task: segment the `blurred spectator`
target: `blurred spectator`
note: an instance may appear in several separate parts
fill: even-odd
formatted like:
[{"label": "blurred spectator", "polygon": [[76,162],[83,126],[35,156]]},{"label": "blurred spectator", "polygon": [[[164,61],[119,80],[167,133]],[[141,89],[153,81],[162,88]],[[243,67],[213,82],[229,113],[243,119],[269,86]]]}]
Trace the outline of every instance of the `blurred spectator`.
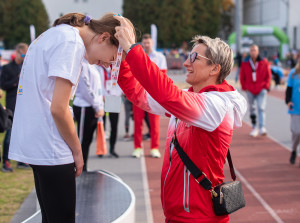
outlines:
[{"label": "blurred spectator", "polygon": [[182,57],[185,61],[187,58],[189,53],[188,49],[188,45],[187,42],[184,41],[182,44],[182,45],[178,52],[181,58]]},{"label": "blurred spectator", "polygon": [[[265,127],[265,112],[267,97],[267,91],[269,90],[271,79],[271,71],[268,64],[267,60],[262,58],[259,54],[259,50],[258,46],[254,44],[250,48],[250,57],[245,60],[245,62],[242,62],[240,73],[240,80],[242,88],[247,94],[248,102],[250,109],[250,116],[252,124],[252,131],[250,132],[250,136],[255,137],[259,134],[262,135],[266,135],[267,131]],[[259,130],[257,129],[256,120],[256,110],[255,101],[258,109],[258,114]]]},{"label": "blurred spectator", "polygon": [[239,78],[240,69],[242,61],[242,56],[240,52],[237,52],[237,54],[235,58],[234,57],[237,67],[236,75],[235,80],[236,84],[237,83]]},{"label": "blurred spectator", "polygon": [[290,127],[292,134],[292,150],[290,159],[290,163],[294,165],[297,155],[297,150],[300,140],[300,86],[300,62],[299,60],[295,68],[291,70],[288,76],[288,80],[287,84],[286,95],[285,101],[288,106],[288,112],[291,116],[291,123]]},{"label": "blurred spectator", "polygon": [[[2,71],[0,82],[1,84],[1,88],[6,91],[6,108],[11,110],[14,113],[16,102],[19,79],[22,66],[26,53],[28,49],[28,45],[24,43],[19,43],[16,47],[16,51],[14,55],[13,60],[7,65],[3,66]],[[2,172],[12,172],[13,170],[11,167],[8,157],[10,140],[11,136],[11,128],[6,133],[3,144],[3,161]],[[17,168],[29,168],[29,165],[19,162],[18,161]]]},{"label": "blurred spectator", "polygon": [[12,54],[11,55],[11,61],[14,61],[16,57],[16,54],[14,53]]},{"label": "blurred spectator", "polygon": [[[119,113],[115,113],[111,112],[108,115],[110,123],[110,135],[109,139],[110,145],[110,155],[113,157],[118,158],[119,156],[115,151],[115,146],[117,138],[117,131],[118,127]],[[101,82],[103,85],[102,87],[103,91],[104,99],[105,101],[105,96],[111,95],[111,69],[106,69],[106,68],[102,66],[98,66],[98,70],[100,71],[101,76]],[[122,95],[122,91],[118,86],[117,91],[117,96],[121,96]],[[104,115],[103,119],[104,125],[104,130],[106,127],[106,115]]]},{"label": "blurred spectator", "polygon": [[170,57],[179,58],[180,56],[177,48],[172,48],[170,51],[169,55]]},{"label": "blurred spectator", "polygon": [[288,68],[292,69],[293,68],[294,68],[296,64],[295,55],[296,54],[288,53],[287,58],[287,62]]},{"label": "blurred spectator", "polygon": [[130,140],[131,137],[129,133],[129,129],[130,117],[134,116],[133,115],[132,106],[132,104],[124,94],[123,96],[124,100],[125,116],[125,136],[123,137],[126,141]]},{"label": "blurred spectator", "polygon": [[[138,158],[142,155],[143,151],[142,144],[142,140],[143,120],[145,116],[145,111],[133,104],[134,124],[134,151],[131,156]],[[167,66],[166,59],[164,55],[152,49],[153,43],[150,34],[144,34],[142,38],[142,45],[146,53],[149,57],[159,68],[162,72],[162,74],[166,74],[167,70]],[[159,145],[159,137],[160,133],[159,120],[159,116],[149,113],[148,112],[148,116],[150,124],[151,146],[151,156],[155,158],[162,157],[158,149]]]},{"label": "blurred spectator", "polygon": [[168,50],[164,48],[163,51],[163,55],[166,57],[170,56],[169,55],[169,51]]},{"label": "blurred spectator", "polygon": [[82,63],[82,69],[80,78],[76,92],[76,96],[73,102],[73,107],[74,115],[77,121],[77,130],[82,149],[83,159],[84,162],[83,171],[87,171],[87,165],[89,150],[90,145],[93,139],[94,132],[97,127],[97,122],[99,117],[103,117],[104,113],[104,108],[102,86],[101,81],[100,74],[95,65],[90,65],[85,58]]},{"label": "blurred spectator", "polygon": [[275,82],[275,88],[277,88],[277,86],[281,84],[284,76],[284,72],[282,68],[278,65],[279,61],[280,60],[275,60],[271,66],[272,77]]}]

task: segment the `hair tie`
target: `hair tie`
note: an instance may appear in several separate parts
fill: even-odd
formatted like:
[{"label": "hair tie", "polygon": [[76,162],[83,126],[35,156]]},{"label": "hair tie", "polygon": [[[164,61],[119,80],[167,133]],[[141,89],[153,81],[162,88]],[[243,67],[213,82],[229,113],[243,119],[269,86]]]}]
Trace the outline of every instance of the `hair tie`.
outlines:
[{"label": "hair tie", "polygon": [[86,25],[88,25],[92,19],[89,15],[86,15],[83,21]]}]

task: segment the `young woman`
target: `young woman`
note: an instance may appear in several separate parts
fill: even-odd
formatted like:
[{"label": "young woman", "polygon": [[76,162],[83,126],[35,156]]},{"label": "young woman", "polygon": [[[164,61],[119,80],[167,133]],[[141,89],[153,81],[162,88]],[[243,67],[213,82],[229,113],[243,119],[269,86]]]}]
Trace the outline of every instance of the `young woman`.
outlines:
[{"label": "young woman", "polygon": [[84,59],[82,65],[83,65],[82,72],[78,86],[73,104],[74,115],[77,121],[77,130],[82,149],[84,165],[83,167],[83,171],[87,171],[87,163],[90,145],[92,141],[95,129],[97,128],[97,124],[98,118],[103,116],[104,114],[103,92],[99,70],[95,67],[98,65],[90,65],[87,60]]},{"label": "young woman", "polygon": [[296,162],[297,152],[298,147],[300,142],[300,61],[298,61],[295,68],[291,70],[288,77],[286,95],[286,103],[288,106],[288,112],[291,116],[291,124],[290,128],[292,133],[292,150],[290,159],[290,163],[293,164]]},{"label": "young woman", "polygon": [[82,67],[81,63],[85,54],[89,63],[108,66],[115,60],[117,52],[118,42],[114,36],[116,27],[121,23],[113,18],[113,14],[107,14],[97,21],[80,13],[70,13],[56,20],[51,28],[39,36],[29,47],[21,72],[15,113],[10,146],[9,158],[18,161],[30,164],[33,170],[37,195],[41,208],[43,222],[57,223],[62,222],[66,223],[75,222],[75,203],[76,199],[75,178],[81,174],[83,167],[83,160],[80,142],[77,135],[73,120],[72,113],[69,107],[69,99],[74,95]]}]

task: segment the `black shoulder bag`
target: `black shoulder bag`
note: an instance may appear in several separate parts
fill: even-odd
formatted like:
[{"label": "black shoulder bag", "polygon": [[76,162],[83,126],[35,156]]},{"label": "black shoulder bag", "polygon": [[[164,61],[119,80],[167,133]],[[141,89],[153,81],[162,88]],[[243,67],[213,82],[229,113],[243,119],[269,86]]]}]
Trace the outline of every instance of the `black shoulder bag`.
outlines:
[{"label": "black shoulder bag", "polygon": [[[197,183],[202,186],[206,190],[210,190],[215,214],[219,216],[222,215],[226,215],[235,212],[241,208],[245,207],[245,202],[244,195],[242,190],[241,181],[236,181],[236,177],[230,153],[228,149],[227,158],[230,169],[231,176],[233,181],[229,182],[225,182],[212,188],[212,182],[207,178],[206,174],[199,170],[199,169],[193,162],[189,157],[183,150],[179,144],[176,135],[176,130],[177,126],[176,124],[174,135],[172,141],[176,150],[182,161],[187,168],[194,177]],[[202,176],[202,178],[199,182],[198,179]]]}]

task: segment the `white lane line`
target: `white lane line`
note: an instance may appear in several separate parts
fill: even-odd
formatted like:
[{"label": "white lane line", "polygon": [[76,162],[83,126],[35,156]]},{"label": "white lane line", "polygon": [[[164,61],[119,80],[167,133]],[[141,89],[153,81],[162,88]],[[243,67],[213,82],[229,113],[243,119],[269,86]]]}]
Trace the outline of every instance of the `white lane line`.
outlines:
[{"label": "white lane line", "polygon": [[[248,189],[262,205],[269,213],[277,223],[284,223],[276,213],[267,203],[259,194],[251,185],[243,176],[235,167],[235,171],[238,177]],[[246,124],[251,127],[251,124],[247,122],[243,121]],[[269,135],[267,136],[276,142],[277,142],[276,140],[272,138]],[[278,142],[281,145],[285,148],[289,150],[289,149],[280,143]]]},{"label": "white lane line", "polygon": [[238,177],[248,189],[262,205],[269,213],[277,223],[284,223],[276,213],[267,203],[259,194],[251,185],[242,175],[236,168],[235,170],[236,174]]},{"label": "white lane line", "polygon": [[147,171],[145,162],[145,158],[143,154],[140,159],[141,161],[141,168],[143,184],[144,192],[145,201],[146,211],[147,223],[154,223],[153,218],[153,216],[151,202],[149,191],[149,187],[147,175]]}]

